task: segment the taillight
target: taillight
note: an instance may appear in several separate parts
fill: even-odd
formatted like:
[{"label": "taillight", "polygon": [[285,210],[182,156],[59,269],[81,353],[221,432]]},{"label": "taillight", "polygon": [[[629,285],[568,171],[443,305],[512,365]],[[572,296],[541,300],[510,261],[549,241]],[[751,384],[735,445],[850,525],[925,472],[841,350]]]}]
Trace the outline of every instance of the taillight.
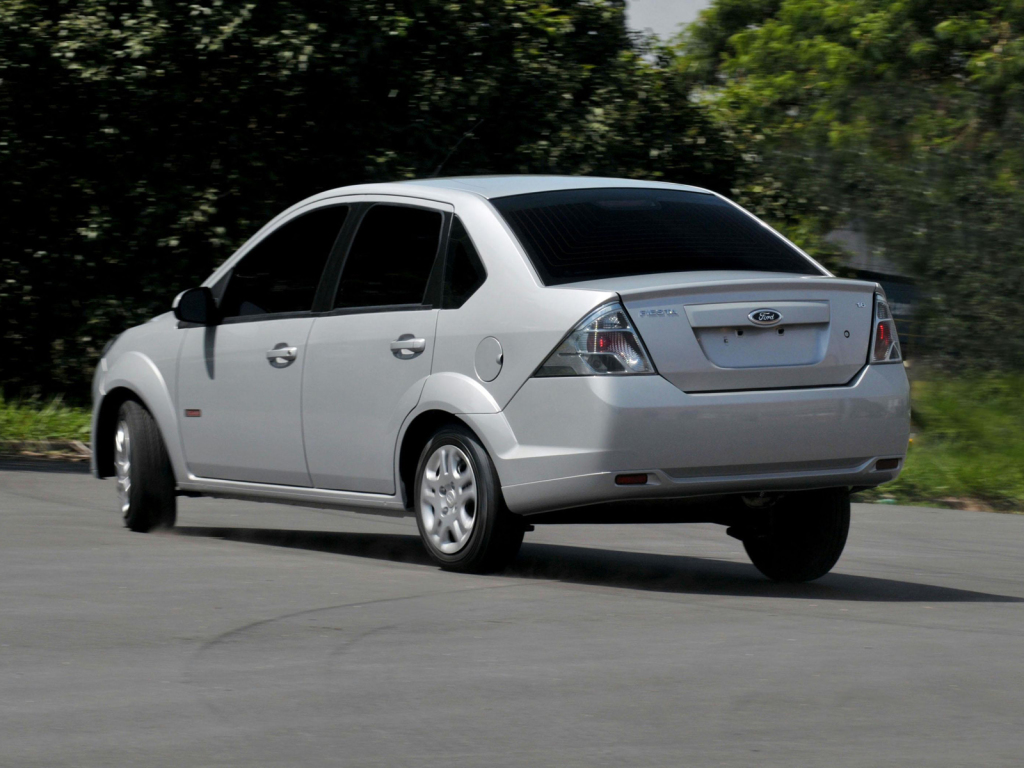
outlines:
[{"label": "taillight", "polygon": [[538,370],[535,375],[539,377],[609,375],[650,374],[655,372],[639,337],[621,304],[615,302],[601,307],[586,317],[568,336]]},{"label": "taillight", "polygon": [[874,325],[870,358],[869,362],[874,363],[900,362],[902,360],[898,337],[894,321],[887,301],[883,295],[875,293]]}]

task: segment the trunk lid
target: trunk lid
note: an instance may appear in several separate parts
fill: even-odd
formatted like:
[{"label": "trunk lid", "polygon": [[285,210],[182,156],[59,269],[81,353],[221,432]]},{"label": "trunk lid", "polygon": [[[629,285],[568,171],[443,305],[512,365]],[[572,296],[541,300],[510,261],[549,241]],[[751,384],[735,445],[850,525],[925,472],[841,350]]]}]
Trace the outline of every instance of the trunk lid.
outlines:
[{"label": "trunk lid", "polygon": [[[866,364],[871,336],[875,283],[830,277],[782,276],[770,273],[689,273],[666,285],[666,275],[618,280],[617,290],[659,373],[685,392],[698,392],[834,386],[847,384]],[[586,287],[610,287],[614,280],[601,280]]]}]

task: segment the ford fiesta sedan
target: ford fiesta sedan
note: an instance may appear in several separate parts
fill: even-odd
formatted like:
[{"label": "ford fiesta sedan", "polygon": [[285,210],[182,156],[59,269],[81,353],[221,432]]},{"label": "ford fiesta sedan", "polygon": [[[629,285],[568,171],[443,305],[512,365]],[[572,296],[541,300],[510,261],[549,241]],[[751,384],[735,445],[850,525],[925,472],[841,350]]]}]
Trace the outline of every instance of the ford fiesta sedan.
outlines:
[{"label": "ford fiesta sedan", "polygon": [[177,495],[227,497],[415,516],[427,552],[445,569],[491,571],[510,562],[534,523],[716,521],[742,542],[756,568],[773,580],[800,581],[821,577],[836,564],[848,535],[851,492],[892,480],[900,473],[908,443],[909,392],[896,331],[884,293],[877,284],[837,278],[772,229],[720,195],[696,187],[616,179],[510,176],[441,179],[340,188],[311,197],[276,216],[201,285],[178,295],[171,311],[122,334],[105,349],[94,380],[93,469],[97,477],[115,476],[124,523],[135,532],[174,525]]}]

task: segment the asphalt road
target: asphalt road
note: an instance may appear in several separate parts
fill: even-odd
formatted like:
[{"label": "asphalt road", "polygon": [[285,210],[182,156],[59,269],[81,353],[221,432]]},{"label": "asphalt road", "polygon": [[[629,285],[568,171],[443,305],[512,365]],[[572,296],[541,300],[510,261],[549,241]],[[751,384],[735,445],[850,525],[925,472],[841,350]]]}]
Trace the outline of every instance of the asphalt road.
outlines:
[{"label": "asphalt road", "polygon": [[1024,516],[856,505],[849,546],[836,571],[813,585],[779,586],[764,580],[747,561],[740,545],[715,526],[538,527],[510,572],[486,578],[445,573],[427,563],[412,520],[223,501],[182,499],[175,533],[135,535],[120,526],[113,484],[57,465],[0,464],[0,765],[7,766],[593,766],[973,766],[1022,765],[1024,755]]}]

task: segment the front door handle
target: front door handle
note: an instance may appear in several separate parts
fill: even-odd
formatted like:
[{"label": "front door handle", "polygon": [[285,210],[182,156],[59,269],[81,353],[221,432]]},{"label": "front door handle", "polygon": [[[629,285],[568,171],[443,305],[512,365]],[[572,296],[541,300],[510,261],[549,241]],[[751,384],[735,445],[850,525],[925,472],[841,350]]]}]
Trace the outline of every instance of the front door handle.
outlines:
[{"label": "front door handle", "polygon": [[266,359],[274,365],[288,364],[295,361],[298,352],[297,347],[281,344],[266,352]]},{"label": "front door handle", "polygon": [[423,352],[426,347],[426,340],[422,338],[413,338],[411,334],[406,334],[390,343],[390,348],[393,354],[401,359],[411,358]]}]

